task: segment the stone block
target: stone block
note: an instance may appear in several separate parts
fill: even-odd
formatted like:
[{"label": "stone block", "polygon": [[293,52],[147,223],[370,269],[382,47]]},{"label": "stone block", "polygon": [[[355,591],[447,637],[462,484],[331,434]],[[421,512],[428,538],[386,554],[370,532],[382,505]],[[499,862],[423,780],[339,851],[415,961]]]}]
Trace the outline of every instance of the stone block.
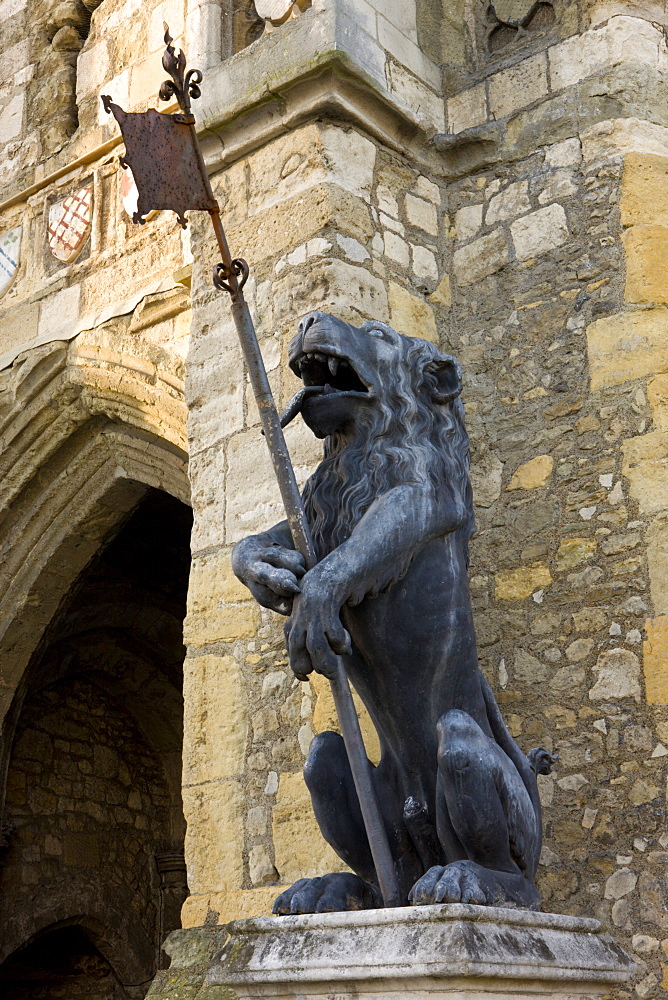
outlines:
[{"label": "stone block", "polygon": [[640,19],[629,17],[614,17],[604,26],[567,39],[548,49],[551,87],[555,91],[572,86],[602,70],[622,62],[636,62],[655,65],[658,59],[661,34],[658,28]]},{"label": "stone block", "polygon": [[627,261],[625,292],[625,300],[630,303],[645,304],[668,304],[668,283],[666,279],[666,260],[668,260],[668,225],[641,224],[635,225],[623,234],[623,239]]},{"label": "stone block", "polygon": [[[106,81],[103,85],[103,92],[109,95],[114,102],[125,108],[129,108],[130,69],[126,69],[110,80]],[[101,102],[96,102],[97,106],[97,124],[101,126],[106,126],[110,128],[117,128],[116,124],[112,117],[106,113]]]},{"label": "stone block", "polygon": [[508,262],[509,258],[505,235],[498,229],[489,234],[481,237],[455,251],[453,259],[455,277],[459,286],[464,287],[478,282],[502,269]]},{"label": "stone block", "polygon": [[384,283],[381,279],[364,268],[335,259],[312,262],[307,273],[291,274],[275,282],[273,289],[273,309],[275,321],[285,324],[287,319],[290,324],[290,335],[295,332],[298,319],[307,311],[315,309],[331,312],[343,319],[357,324],[371,317],[384,322],[389,319],[388,298]]},{"label": "stone block", "polygon": [[405,198],[406,215],[409,222],[426,232],[434,235],[438,235],[438,218],[436,208],[432,203],[408,193]]},{"label": "stone block", "polygon": [[561,205],[555,203],[531,213],[517,220],[511,224],[511,234],[517,258],[522,261],[541,255],[562,245],[568,240],[569,234],[565,211]]},{"label": "stone block", "polygon": [[337,871],[349,870],[322,837],[313,812],[310,796],[301,773],[285,773],[280,776],[276,800],[272,815],[272,826],[276,868],[282,882],[290,883],[302,877],[311,877]]},{"label": "stone block", "polygon": [[79,54],[77,61],[77,75],[76,79],[77,91],[77,101],[88,94],[100,91],[109,71],[109,54],[106,39],[93,45],[89,48],[85,46]]},{"label": "stone block", "polygon": [[540,488],[546,485],[552,474],[554,463],[553,458],[549,455],[540,455],[520,465],[514,472],[506,490],[526,490]]},{"label": "stone block", "polygon": [[[441,69],[427,57],[417,43],[417,39],[412,40],[385,17],[379,14],[377,21],[378,40],[381,46],[400,63],[428,85],[435,91],[439,91],[441,87]],[[392,9],[396,10],[404,6],[395,4]]]},{"label": "stone block", "polygon": [[25,93],[19,93],[9,101],[0,114],[0,145],[3,145],[18,137],[23,132],[23,122],[25,103]]},{"label": "stone block", "polygon": [[282,887],[274,885],[242,890],[228,890],[217,893],[212,893],[207,897],[208,908],[218,914],[218,924],[225,924],[232,920],[260,917],[270,914],[274,900],[279,894]]},{"label": "stone block", "polygon": [[580,140],[576,138],[571,138],[555,144],[548,146],[545,151],[545,165],[552,168],[560,168],[574,166],[578,164],[582,157]]},{"label": "stone block", "polygon": [[579,538],[569,538],[561,541],[555,557],[555,569],[559,572],[568,571],[592,559],[597,549],[597,543],[595,539]]},{"label": "stone block", "polygon": [[330,1000],[402,1000],[407,997],[435,1000],[509,1000],[513,998],[568,1000],[589,1000],[609,994],[614,983],[626,983],[637,967],[605,931],[601,923],[591,918],[468,905],[462,903],[255,919],[229,925],[230,939],[208,969],[207,982],[243,1000],[262,997],[272,1000],[288,997]]},{"label": "stone block", "polygon": [[429,297],[430,301],[446,307],[450,307],[452,303],[451,288],[450,278],[448,274],[444,274],[436,288]]},{"label": "stone block", "polygon": [[493,225],[499,222],[516,218],[527,213],[532,209],[528,194],[528,181],[521,181],[509,185],[498,194],[491,198],[485,214],[485,225]]},{"label": "stone block", "polygon": [[647,153],[629,152],[625,158],[620,203],[621,222],[623,226],[634,226],[643,224],[668,226],[668,157]]},{"label": "stone block", "polygon": [[512,570],[499,571],[495,577],[495,596],[497,600],[517,601],[530,597],[533,593],[550,585],[553,581],[547,563],[538,562],[529,565],[521,566]]},{"label": "stone block", "polygon": [[598,679],[589,692],[589,700],[619,700],[630,698],[640,702],[640,661],[634,653],[626,649],[618,648],[602,652],[597,659],[594,669],[598,675]]},{"label": "stone block", "polygon": [[482,220],[484,204],[477,204],[475,205],[468,205],[461,208],[455,213],[455,227],[458,241],[464,241],[469,239],[476,235],[482,224]]},{"label": "stone block", "polygon": [[[416,77],[397,62],[389,60],[387,66],[387,71],[388,88],[397,100],[405,105],[412,115],[419,119],[429,127],[439,132],[445,132],[445,112],[443,99]],[[361,0],[355,0],[357,6]]]},{"label": "stone block", "polygon": [[241,889],[243,879],[243,819],[245,807],[245,796],[241,782],[235,780],[209,781],[193,787],[183,786],[183,806],[187,827],[185,842],[185,851],[190,891],[194,893],[224,891],[228,889]]},{"label": "stone block", "polygon": [[[356,130],[327,125],[313,124],[293,131],[276,139],[255,152],[248,162],[248,210],[252,217],[283,202],[292,200],[309,189],[321,184],[334,184],[369,203],[376,158],[376,145]],[[293,206],[292,211],[299,210],[299,205]],[[296,245],[296,240],[289,245]]]},{"label": "stone block", "polygon": [[40,339],[50,336],[53,340],[58,339],[58,334],[67,334],[73,325],[79,317],[79,310],[81,286],[77,284],[72,284],[41,300],[37,334]]},{"label": "stone block", "polygon": [[653,424],[655,429],[668,429],[668,375],[659,375],[654,378],[650,379],[647,384],[647,396],[651,407]]},{"label": "stone block", "polygon": [[[280,496],[266,445],[258,430],[254,428],[233,436],[228,447],[228,470],[226,480],[228,530],[231,543],[250,533],[264,530],[284,517]],[[322,457],[321,445],[302,421],[296,421],[287,429],[286,436],[298,477],[301,484]]]},{"label": "stone block", "polygon": [[[438,278],[438,265],[434,254],[426,248],[421,246],[411,245],[412,267],[415,276],[420,279],[425,279],[430,282],[435,282]],[[430,301],[435,301],[433,300],[430,295]]]},{"label": "stone block", "polygon": [[[199,559],[197,566],[193,568],[188,596],[188,613],[184,621],[184,640],[190,647],[200,647],[217,642],[229,642],[253,636],[259,624],[259,609],[249,597],[248,591],[241,595],[241,603],[229,603],[223,598],[219,580],[210,574],[210,564],[202,565],[206,560]],[[214,555],[210,561],[216,560]]]},{"label": "stone block", "polygon": [[10,308],[8,301],[2,315],[2,323],[0,329],[0,356],[10,352],[14,352],[23,345],[28,345],[37,335],[39,315],[39,303],[26,303]]},{"label": "stone block", "polygon": [[488,114],[485,84],[481,83],[448,99],[447,104],[447,116],[448,132],[455,133],[474,127],[487,121]]},{"label": "stone block", "polygon": [[438,333],[435,319],[432,309],[425,300],[413,294],[392,280],[389,284],[389,298],[390,320],[391,325],[399,332],[409,336],[421,337],[434,343],[438,343]]},{"label": "stone block", "polygon": [[489,79],[489,107],[492,118],[500,119],[525,106],[546,97],[548,93],[547,70],[547,58],[544,52],[523,60],[512,67],[492,75]]},{"label": "stone block", "polygon": [[668,431],[658,430],[638,437],[628,439],[622,443],[623,463],[623,474],[629,479],[631,496],[638,501],[641,514],[653,514],[668,509]]},{"label": "stone block", "polygon": [[596,321],[587,328],[587,339],[592,391],[644,377],[665,371],[668,366],[668,309],[659,306],[653,309],[646,309],[620,313]]},{"label": "stone block", "polygon": [[650,582],[651,595],[655,613],[661,615],[668,614],[668,515],[661,514],[650,521],[645,530],[645,544]]},{"label": "stone block", "polygon": [[643,666],[645,681],[646,700],[650,704],[668,705],[668,613],[654,619],[650,619],[645,622],[647,637],[643,644]]},{"label": "stone block", "polygon": [[186,785],[194,785],[207,781],[225,780],[239,776],[243,771],[248,729],[246,691],[242,672],[233,656],[205,655],[185,657],[184,666],[184,725],[183,780]]}]

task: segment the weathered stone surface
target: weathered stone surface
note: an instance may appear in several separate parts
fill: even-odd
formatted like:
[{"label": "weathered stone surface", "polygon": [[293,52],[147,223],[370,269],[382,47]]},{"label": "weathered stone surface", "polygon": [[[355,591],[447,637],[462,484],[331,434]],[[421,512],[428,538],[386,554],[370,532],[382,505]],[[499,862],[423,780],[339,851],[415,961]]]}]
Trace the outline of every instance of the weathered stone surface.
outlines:
[{"label": "weathered stone surface", "polygon": [[608,991],[613,983],[624,983],[636,967],[594,920],[462,904],[446,904],[438,906],[395,908],[357,912],[317,914],[237,922],[228,928],[232,937],[211,966],[206,982],[231,987],[240,998],[255,997],[261,984],[263,996],[274,998],[290,996],[359,997],[367,1000],[380,994],[390,1000],[407,996],[426,997],[425,983],[436,1000],[457,994],[481,1000],[498,996],[498,987],[509,997],[500,969],[512,974],[512,996],[535,997],[547,988],[555,1000],[571,998],[574,990],[589,1000]]},{"label": "weathered stone surface", "polygon": [[625,649],[618,648],[600,653],[594,668],[598,675],[596,683],[589,691],[589,700],[618,700],[632,697],[636,702],[640,702],[640,661],[634,653]]},{"label": "weathered stone surface", "polygon": [[528,196],[528,181],[520,181],[506,187],[498,194],[491,198],[485,214],[485,224],[490,225],[516,218],[527,213],[531,210],[531,203]]},{"label": "weathered stone surface", "polygon": [[662,615],[654,619],[650,619],[645,622],[647,637],[643,644],[643,665],[647,703],[664,705],[668,704],[668,615]]},{"label": "weathered stone surface", "polygon": [[425,300],[411,293],[404,287],[391,280],[388,293],[391,325],[399,332],[409,336],[421,337],[436,343],[438,339],[438,335],[435,318],[432,309]]},{"label": "weathered stone surface", "polygon": [[518,260],[527,260],[533,257],[540,255],[558,247],[568,240],[569,234],[565,211],[561,205],[556,203],[524,216],[511,224],[511,235]]},{"label": "weathered stone surface", "polygon": [[560,572],[572,569],[593,558],[597,545],[595,539],[577,538],[569,538],[561,541],[555,557],[555,569]]},{"label": "weathered stone surface", "polygon": [[587,329],[587,338],[592,391],[664,371],[668,363],[668,308],[653,308],[622,313],[594,321]]},{"label": "weathered stone surface", "polygon": [[457,283],[464,287],[478,282],[503,268],[508,261],[508,251],[504,234],[501,230],[496,230],[489,234],[481,237],[469,244],[456,250],[454,254],[454,270]]},{"label": "weathered stone surface", "polygon": [[514,677],[517,682],[522,685],[530,685],[539,683],[545,680],[548,674],[548,668],[536,658],[524,650],[517,650],[514,661]]},{"label": "weathered stone surface", "polygon": [[539,562],[512,570],[498,572],[495,577],[495,595],[498,600],[512,601],[525,599],[538,590],[548,586],[553,582],[547,564]]},{"label": "weathered stone surface", "polygon": [[554,466],[554,459],[549,455],[539,455],[519,466],[515,471],[507,487],[508,490],[524,490],[540,488],[546,485],[552,473]]},{"label": "weathered stone surface", "polygon": [[668,509],[668,431],[658,430],[644,435],[628,439],[622,443],[623,463],[623,473],[629,479],[633,498],[638,501],[642,514],[653,514]]},{"label": "weathered stone surface", "polygon": [[241,888],[243,880],[243,839],[244,792],[240,781],[235,780],[209,781],[195,786],[183,786],[183,806],[187,827],[185,847],[190,892],[218,891]]},{"label": "weathered stone surface", "polygon": [[238,776],[243,772],[247,735],[247,697],[242,674],[233,656],[206,655],[186,657],[184,668],[184,693],[185,715],[184,722],[183,779],[186,784],[192,785],[209,780],[222,780]]},{"label": "weathered stone surface", "polygon": [[285,773],[280,776],[278,790],[272,816],[272,826],[276,868],[282,882],[290,883],[300,878],[321,875],[331,872],[348,870],[332,849],[323,839],[313,813],[310,797],[301,772]]},{"label": "weathered stone surface", "polygon": [[547,61],[545,53],[522,60],[519,64],[495,74],[489,80],[489,98],[490,112],[495,119],[501,118],[546,96],[548,92],[547,75]]},{"label": "weathered stone surface", "polygon": [[634,226],[644,224],[664,226],[668,224],[668,157],[649,153],[629,152],[624,161],[624,170],[620,201],[621,222],[623,226]]},{"label": "weathered stone surface", "polygon": [[450,307],[452,303],[450,276],[447,273],[443,275],[436,288],[429,297],[430,301],[446,307]]},{"label": "weathered stone surface", "polygon": [[503,464],[497,456],[488,453],[471,465],[471,480],[475,505],[486,508],[491,507],[494,502],[499,499],[501,492],[503,469]]},{"label": "weathered stone surface", "polygon": [[668,292],[665,279],[665,262],[668,251],[668,227],[654,224],[645,224],[634,226],[625,232],[623,237],[627,260],[627,273],[625,291],[625,298],[628,303],[649,304],[657,303],[662,304],[668,302]]}]

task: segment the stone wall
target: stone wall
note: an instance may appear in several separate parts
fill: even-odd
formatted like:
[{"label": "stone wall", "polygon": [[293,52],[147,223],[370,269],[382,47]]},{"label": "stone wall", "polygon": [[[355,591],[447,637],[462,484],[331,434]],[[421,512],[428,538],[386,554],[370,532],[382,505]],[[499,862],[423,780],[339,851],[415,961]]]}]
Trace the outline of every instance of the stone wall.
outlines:
[{"label": "stone wall", "polygon": [[[229,553],[234,541],[281,518],[280,504],[225,298],[210,286],[217,255],[207,218],[196,216],[182,238],[166,212],[134,228],[121,207],[118,129],[99,104],[100,92],[137,111],[157,104],[163,19],[207,74],[196,115],[232,250],[250,261],[249,300],[279,405],[298,387],[286,366],[286,346],[302,313],[319,307],[358,323],[371,316],[438,343],[462,360],[478,530],[472,546],[471,581],[482,664],[520,746],[547,745],[561,756],[553,776],[541,779],[546,835],[539,880],[546,909],[602,916],[642,966],[630,996],[655,997],[668,982],[665,806],[668,745],[666,487],[666,132],[664,12],[653,5],[542,3],[538,19],[501,20],[487,5],[313,0],[279,26],[261,24],[247,4],[102,2],[79,32],[75,119],[37,111],[55,35],[29,40],[20,0],[4,0],[0,11],[14,71],[0,94],[3,193],[0,234],[22,225],[21,265],[0,303],[5,481],[0,529],[9,569],[0,583],[4,704],[11,708],[23,671],[56,607],[131,502],[123,490],[148,484],[188,498],[183,462],[187,446],[194,521],[186,624],[184,786],[189,895],[182,914],[185,927],[267,912],[280,884],[341,866],[316,829],[300,772],[313,734],[336,725],[328,687],[318,676],[301,685],[290,674],[277,617],[258,609],[230,572]],[[44,242],[49,208],[90,182],[93,192],[92,225],[77,259],[63,265]],[[298,420],[287,434],[300,484],[318,460],[319,445]],[[359,706],[371,757],[378,755],[375,732]]]}]

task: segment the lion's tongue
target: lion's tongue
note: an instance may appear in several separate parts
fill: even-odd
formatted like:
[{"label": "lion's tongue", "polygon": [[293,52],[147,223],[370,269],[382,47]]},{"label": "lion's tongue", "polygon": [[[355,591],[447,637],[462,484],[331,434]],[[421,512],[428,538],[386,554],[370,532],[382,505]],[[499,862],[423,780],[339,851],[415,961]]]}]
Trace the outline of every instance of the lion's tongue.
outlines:
[{"label": "lion's tongue", "polygon": [[329,384],[322,386],[316,385],[303,387],[295,393],[283,411],[280,416],[280,422],[282,427],[287,426],[300,412],[306,399],[313,395],[328,394],[335,391]]}]

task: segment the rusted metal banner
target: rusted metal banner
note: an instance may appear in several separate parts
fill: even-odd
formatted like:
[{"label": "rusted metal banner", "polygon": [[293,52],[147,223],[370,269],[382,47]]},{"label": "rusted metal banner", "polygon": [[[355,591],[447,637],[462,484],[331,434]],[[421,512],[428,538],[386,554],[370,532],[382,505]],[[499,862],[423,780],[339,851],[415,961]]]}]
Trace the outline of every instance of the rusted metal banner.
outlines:
[{"label": "rusted metal banner", "polygon": [[122,167],[131,169],[139,194],[137,209],[133,217],[134,223],[143,223],[147,214],[154,210],[173,210],[183,228],[187,225],[185,212],[192,209],[214,211],[218,204],[208,193],[202,179],[190,127],[194,122],[193,115],[166,115],[152,108],[144,113],[127,113],[106,95],[102,99],[105,110],[113,114],[122,132],[126,150],[125,154],[120,160]]}]

